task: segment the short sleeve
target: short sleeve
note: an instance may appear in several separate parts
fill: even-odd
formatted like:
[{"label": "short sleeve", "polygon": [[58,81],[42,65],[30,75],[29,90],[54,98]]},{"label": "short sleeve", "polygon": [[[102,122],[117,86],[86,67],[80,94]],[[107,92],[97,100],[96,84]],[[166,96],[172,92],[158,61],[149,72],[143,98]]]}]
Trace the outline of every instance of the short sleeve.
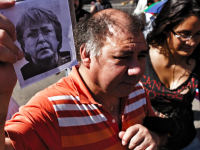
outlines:
[{"label": "short sleeve", "polygon": [[36,149],[41,150],[47,150],[53,148],[58,149],[61,144],[58,123],[56,115],[52,105],[44,94],[41,93],[37,94],[30,101],[27,105],[20,107],[19,112],[15,114],[11,120],[7,121],[5,126],[5,130],[12,143],[15,150],[27,150],[31,149],[36,150]]}]

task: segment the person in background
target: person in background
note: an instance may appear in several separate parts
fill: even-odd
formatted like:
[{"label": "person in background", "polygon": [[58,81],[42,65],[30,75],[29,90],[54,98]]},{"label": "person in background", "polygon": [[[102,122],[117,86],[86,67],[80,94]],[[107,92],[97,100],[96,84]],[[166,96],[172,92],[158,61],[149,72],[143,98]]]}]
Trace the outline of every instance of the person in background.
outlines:
[{"label": "person in background", "polygon": [[133,13],[133,15],[136,14],[134,15],[138,15],[144,12],[145,8],[146,9],[151,5],[156,2],[161,1],[159,0],[139,0],[137,5]]},{"label": "person in background", "polygon": [[133,0],[132,5],[133,6],[137,6],[138,0]]},{"label": "person in background", "polygon": [[[180,129],[183,129],[182,133],[174,135],[170,137],[167,144],[163,149],[166,150],[200,150],[200,143],[196,136],[196,131],[194,125],[194,118],[192,108],[192,102],[195,97],[195,90],[199,87],[200,75],[200,68],[199,70],[200,62],[199,60],[200,56],[200,0],[168,0],[163,6],[153,24],[153,30],[147,36],[147,41],[150,45],[150,49],[146,64],[146,70],[144,75],[141,80],[146,89],[151,101],[151,103],[157,115],[164,118],[172,118],[176,120],[181,124]],[[174,129],[174,126],[170,127]]]},{"label": "person in background", "polygon": [[141,14],[144,10],[148,8],[147,4],[147,0],[139,0],[135,9],[133,12],[133,15],[137,15]]},{"label": "person in background", "polygon": [[107,0],[96,0],[95,4],[94,2],[92,2],[90,10],[91,10],[91,14],[93,14],[100,11],[105,9],[112,8],[112,7],[111,3]]},{"label": "person in background", "polygon": [[85,14],[91,14],[89,12],[83,9],[81,8],[83,8],[83,4],[82,0],[73,0],[74,4],[76,19],[76,21],[79,22],[79,19],[83,17],[84,17]]},{"label": "person in background", "polygon": [[157,0],[147,0],[147,5],[148,7],[154,3],[159,1]]},{"label": "person in background", "polygon": [[[143,32],[143,33],[145,37],[146,40],[147,35],[151,30],[152,32],[153,27],[152,26],[154,19],[155,19],[157,14],[152,13],[148,13],[143,11],[145,15],[147,25],[146,26],[144,31]],[[160,1],[158,0],[147,0],[147,5],[148,7],[147,8],[153,4],[154,3]]]},{"label": "person in background", "polygon": [[162,135],[149,130],[142,125],[146,116],[155,116],[151,107],[150,102],[139,80],[141,79],[145,69],[145,58],[148,51],[148,47],[142,33],[145,23],[142,19],[114,9],[106,9],[95,14],[90,18],[84,17],[78,24],[74,36],[78,62],[82,62],[79,66],[75,66],[69,76],[62,79],[53,85],[36,94],[26,105],[21,107],[20,110],[4,127],[8,104],[14,87],[16,83],[16,75],[11,64],[22,58],[23,56],[18,47],[13,44],[16,39],[14,25],[2,15],[0,17],[0,33],[4,33],[0,40],[2,52],[0,56],[0,98],[1,102],[0,109],[0,149],[3,150],[13,149],[18,150],[31,149],[50,150],[48,149],[58,150],[103,149],[112,149],[123,150],[127,149],[158,150],[166,141],[166,135]]}]

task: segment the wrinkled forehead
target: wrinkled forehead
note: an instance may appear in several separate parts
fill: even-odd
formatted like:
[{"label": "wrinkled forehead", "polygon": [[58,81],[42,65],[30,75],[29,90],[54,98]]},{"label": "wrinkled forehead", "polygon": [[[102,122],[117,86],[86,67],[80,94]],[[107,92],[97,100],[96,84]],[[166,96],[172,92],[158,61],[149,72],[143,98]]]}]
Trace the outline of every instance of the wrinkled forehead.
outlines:
[{"label": "wrinkled forehead", "polygon": [[139,53],[143,52],[148,53],[149,48],[147,43],[142,32],[134,34],[135,33],[128,32],[124,32],[120,34],[117,33],[111,37],[107,37],[104,46],[112,46],[109,48],[109,52],[114,54],[118,53],[117,54],[123,53],[121,54],[128,54]]},{"label": "wrinkled forehead", "polygon": [[121,41],[130,42],[147,43],[146,42],[144,38],[144,36],[142,32],[143,31],[134,32],[130,31],[132,30],[126,27],[128,26],[120,25],[122,26],[116,26],[108,25],[109,34],[106,39],[107,41],[112,42],[117,42]]}]

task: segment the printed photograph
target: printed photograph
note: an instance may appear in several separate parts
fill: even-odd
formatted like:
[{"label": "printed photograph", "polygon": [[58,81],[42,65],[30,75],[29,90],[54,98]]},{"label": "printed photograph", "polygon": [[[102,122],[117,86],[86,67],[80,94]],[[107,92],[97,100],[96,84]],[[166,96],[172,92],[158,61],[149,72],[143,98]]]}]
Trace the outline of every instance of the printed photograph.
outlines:
[{"label": "printed photograph", "polygon": [[1,14],[5,15],[8,18],[13,22],[16,28],[17,39],[16,44],[23,52],[25,56],[23,60],[18,62],[14,65],[18,79],[22,88],[61,71],[72,66],[77,63],[76,58],[74,45],[70,15],[68,4],[66,0],[47,0],[39,0],[30,1],[23,1],[19,2],[13,7],[11,9],[1,10]]}]

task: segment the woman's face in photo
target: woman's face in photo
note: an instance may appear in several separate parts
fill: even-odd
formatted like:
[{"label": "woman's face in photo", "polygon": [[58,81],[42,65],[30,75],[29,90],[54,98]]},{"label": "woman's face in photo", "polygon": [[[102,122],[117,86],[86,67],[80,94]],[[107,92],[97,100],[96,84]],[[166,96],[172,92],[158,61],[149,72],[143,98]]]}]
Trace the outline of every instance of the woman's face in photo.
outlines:
[{"label": "woman's face in photo", "polygon": [[52,24],[51,23],[47,23],[43,22],[45,23],[36,24],[32,26],[26,28],[23,35],[24,41],[24,46],[25,52],[29,54],[35,64],[39,64],[46,61],[51,61],[53,64],[58,58],[57,54],[57,50],[59,43],[58,39],[57,41],[55,30]]},{"label": "woman's face in photo", "polygon": [[[197,45],[199,44],[200,40],[200,19],[196,16],[191,16],[187,18],[182,22],[178,25],[172,28],[172,30],[167,33],[167,41],[169,48],[177,53],[182,56],[190,56],[193,52]],[[183,38],[179,37],[178,36],[187,37],[193,36],[192,37],[191,39],[185,40],[187,38]],[[177,38],[176,35],[178,35]],[[174,30],[174,34],[173,32]]]}]

